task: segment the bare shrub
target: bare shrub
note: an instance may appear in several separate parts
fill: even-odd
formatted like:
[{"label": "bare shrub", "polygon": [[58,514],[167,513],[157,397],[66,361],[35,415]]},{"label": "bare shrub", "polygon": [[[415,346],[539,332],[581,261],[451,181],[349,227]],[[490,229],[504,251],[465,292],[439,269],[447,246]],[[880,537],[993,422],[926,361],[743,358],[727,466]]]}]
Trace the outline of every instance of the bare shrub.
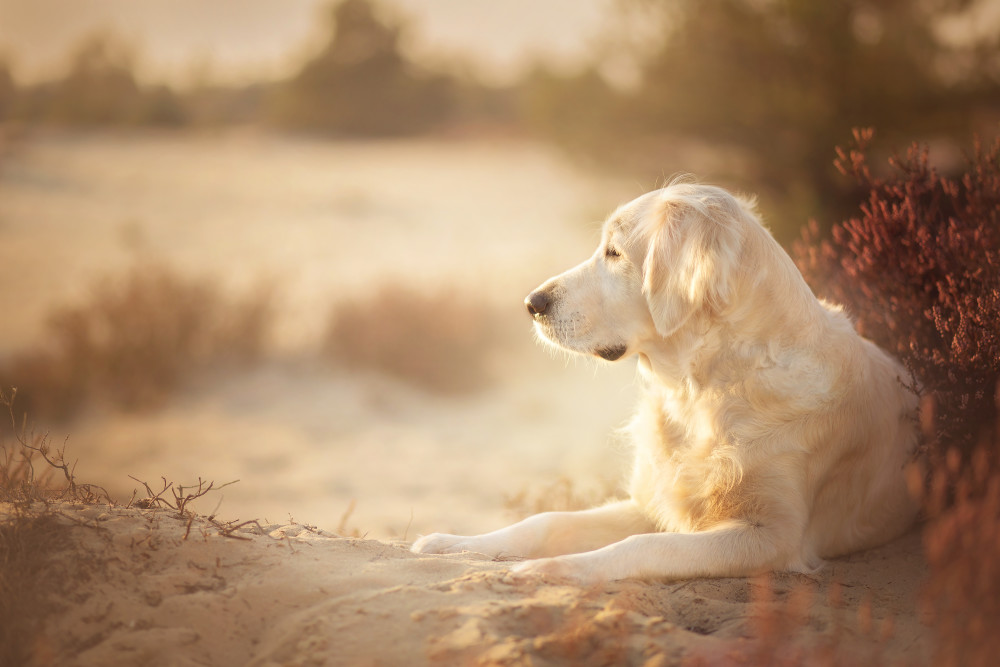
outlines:
[{"label": "bare shrub", "polygon": [[423,292],[407,286],[390,283],[371,295],[353,298],[337,304],[332,310],[322,343],[323,354],[330,360],[351,369],[370,370],[386,374],[438,393],[451,394],[484,388],[492,379],[490,361],[496,343],[500,340],[498,319],[489,305],[454,290]]},{"label": "bare shrub", "polygon": [[[0,428],[0,503],[10,503],[18,513],[28,513],[37,502],[45,505],[51,500],[70,500],[84,502],[111,501],[109,493],[99,485],[77,482],[74,472],[74,466],[68,463],[65,457],[65,446],[56,449],[50,445],[47,434],[38,434],[29,428],[26,417],[19,421],[15,416],[14,402],[16,397],[16,390],[9,392],[0,389],[0,409],[6,412],[6,421],[10,426],[10,438],[4,428]],[[38,459],[43,464],[36,468]]]},{"label": "bare shrub", "polygon": [[18,386],[23,407],[39,418],[64,418],[72,415],[85,401],[104,402],[130,410],[156,406],[192,376],[222,366],[250,363],[262,355],[273,317],[271,293],[258,290],[242,301],[228,297],[209,281],[186,278],[162,266],[136,266],[119,280],[104,279],[94,288],[92,297],[83,304],[58,308],[48,320],[48,344],[16,356],[0,369],[0,378],[5,386]]}]

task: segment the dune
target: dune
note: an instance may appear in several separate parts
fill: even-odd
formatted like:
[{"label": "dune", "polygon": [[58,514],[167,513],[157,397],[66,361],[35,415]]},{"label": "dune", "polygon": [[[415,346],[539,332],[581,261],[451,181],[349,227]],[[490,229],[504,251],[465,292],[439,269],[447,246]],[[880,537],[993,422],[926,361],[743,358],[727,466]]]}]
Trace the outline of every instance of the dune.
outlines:
[{"label": "dune", "polygon": [[882,548],[831,561],[816,575],[775,574],[763,579],[728,578],[679,581],[619,581],[583,589],[555,580],[513,576],[508,564],[472,553],[435,557],[409,553],[407,543],[342,537],[312,526],[247,524],[232,534],[203,518],[179,516],[176,511],[62,503],[49,508],[73,538],[48,566],[49,570],[68,569],[83,573],[59,588],[33,650],[35,664],[96,666],[117,665],[653,665],[782,664],[925,664],[929,659],[929,636],[917,610],[920,585],[926,574],[918,530]]}]

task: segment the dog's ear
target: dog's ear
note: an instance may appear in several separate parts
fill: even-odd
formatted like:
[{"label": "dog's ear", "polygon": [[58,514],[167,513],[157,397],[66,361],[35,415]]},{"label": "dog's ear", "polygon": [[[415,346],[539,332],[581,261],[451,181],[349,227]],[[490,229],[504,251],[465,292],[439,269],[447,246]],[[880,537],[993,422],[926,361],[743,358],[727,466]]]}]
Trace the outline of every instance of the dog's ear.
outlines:
[{"label": "dog's ear", "polygon": [[660,203],[659,210],[649,212],[660,217],[649,231],[647,251],[644,263],[643,289],[656,330],[663,337],[668,337],[678,329],[696,312],[705,308],[717,313],[725,309],[730,300],[738,248],[738,235],[731,219],[723,218],[734,213],[711,205],[695,208],[683,202],[668,201]]}]

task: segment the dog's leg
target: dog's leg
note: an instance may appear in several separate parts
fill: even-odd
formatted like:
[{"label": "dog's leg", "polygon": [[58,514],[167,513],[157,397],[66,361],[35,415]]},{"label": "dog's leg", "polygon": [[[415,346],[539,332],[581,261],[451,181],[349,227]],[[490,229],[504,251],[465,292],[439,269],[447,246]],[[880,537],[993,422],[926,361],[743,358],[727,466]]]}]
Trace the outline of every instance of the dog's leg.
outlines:
[{"label": "dog's leg", "polygon": [[814,571],[821,563],[814,555],[802,553],[801,540],[781,529],[770,529],[736,521],[713,530],[694,533],[658,533],[634,535],[621,541],[593,551],[529,561],[517,565],[514,569],[518,573],[543,575],[569,579],[582,584],[630,578],[654,578],[677,579],[703,577],[745,576],[772,569],[806,571]]},{"label": "dog's leg", "polygon": [[617,542],[629,536],[656,530],[633,501],[623,501],[588,510],[571,512],[548,512],[532,516],[508,527],[478,536],[460,536],[436,533],[421,537],[412,545],[412,551],[419,553],[455,553],[470,551],[484,554],[491,557],[512,556],[539,558],[588,551]]}]

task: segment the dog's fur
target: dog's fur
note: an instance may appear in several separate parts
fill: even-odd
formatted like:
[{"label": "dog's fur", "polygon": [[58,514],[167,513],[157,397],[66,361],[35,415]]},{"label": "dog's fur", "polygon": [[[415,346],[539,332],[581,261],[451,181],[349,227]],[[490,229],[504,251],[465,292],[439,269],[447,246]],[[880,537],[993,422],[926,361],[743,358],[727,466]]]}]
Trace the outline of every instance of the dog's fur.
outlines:
[{"label": "dog's fur", "polygon": [[901,364],[857,334],[841,309],[817,300],[786,253],[760,223],[753,204],[716,187],[680,182],[643,196],[619,208],[605,223],[601,245],[590,259],[543,284],[525,300],[542,337],[562,348],[611,360],[636,354],[645,386],[644,398],[630,427],[635,453],[628,500],[581,512],[544,512],[497,531],[473,537],[433,534],[418,539],[412,551],[426,553],[474,552],[531,558],[515,567],[516,571],[567,577],[582,582],[639,577],[741,576],[768,570],[813,571],[827,558],[871,547],[901,535],[916,515],[903,475],[917,443],[916,398]]}]

